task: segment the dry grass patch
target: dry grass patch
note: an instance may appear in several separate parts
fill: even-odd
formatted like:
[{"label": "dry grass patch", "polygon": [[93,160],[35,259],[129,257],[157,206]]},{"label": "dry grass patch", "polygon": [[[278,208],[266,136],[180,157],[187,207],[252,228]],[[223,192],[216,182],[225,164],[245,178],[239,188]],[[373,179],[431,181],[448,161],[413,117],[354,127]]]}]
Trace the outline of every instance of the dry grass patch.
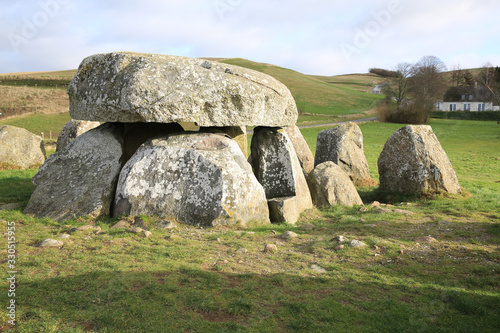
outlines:
[{"label": "dry grass patch", "polygon": [[29,113],[46,114],[57,114],[67,112],[69,108],[69,101],[66,91],[61,89],[41,89],[25,87],[0,86],[0,112],[4,115],[0,116],[2,120],[8,118],[14,117]]}]

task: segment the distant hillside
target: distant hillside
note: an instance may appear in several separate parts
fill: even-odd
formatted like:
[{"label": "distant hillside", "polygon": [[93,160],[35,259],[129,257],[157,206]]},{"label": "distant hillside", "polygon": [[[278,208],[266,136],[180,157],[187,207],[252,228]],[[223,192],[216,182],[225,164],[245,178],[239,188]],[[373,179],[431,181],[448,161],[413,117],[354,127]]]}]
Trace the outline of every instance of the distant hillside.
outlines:
[{"label": "distant hillside", "polygon": [[[300,73],[296,71],[268,64],[260,63],[238,58],[225,59],[221,58],[210,58],[210,60],[236,65],[265,73],[274,77],[286,85],[291,91],[295,99],[300,115],[299,123],[318,123],[329,122],[345,116],[354,118],[365,117],[362,113],[374,108],[382,96],[369,93],[372,87],[384,79],[372,74],[357,74],[328,77],[324,76],[313,76]],[[31,97],[23,97],[30,94],[25,89],[36,89],[34,92],[40,89],[54,89],[62,91],[59,95],[63,96],[68,85],[77,69],[60,71],[0,74],[0,86],[17,87],[24,89],[22,100],[31,99]],[[4,111],[4,115],[18,115],[32,111],[32,107],[26,107],[25,101],[19,104],[20,109],[16,110],[15,103],[10,97],[8,105],[0,105]],[[11,91],[15,88],[9,88],[9,95],[13,96],[20,95],[17,91]],[[60,113],[59,109],[53,113]]]},{"label": "distant hillside", "polygon": [[376,76],[366,75],[357,75],[351,76],[347,75],[330,77],[315,76],[307,75],[288,69],[272,65],[255,62],[239,58],[234,59],[226,59],[221,62],[248,68],[262,72],[274,77],[283,83],[289,88],[293,95],[300,113],[305,114],[317,114],[334,116],[356,114],[372,109],[382,97],[378,95],[368,94],[372,86],[379,81]]}]

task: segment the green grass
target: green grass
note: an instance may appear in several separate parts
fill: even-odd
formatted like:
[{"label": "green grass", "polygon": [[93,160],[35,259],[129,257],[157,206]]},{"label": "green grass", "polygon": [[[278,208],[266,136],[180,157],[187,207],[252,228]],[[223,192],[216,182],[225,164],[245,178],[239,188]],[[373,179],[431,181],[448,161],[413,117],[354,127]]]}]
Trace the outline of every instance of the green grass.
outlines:
[{"label": "green grass", "polygon": [[[18,203],[22,206],[13,210],[0,210],[0,253],[7,255],[7,221],[15,223],[17,259],[16,294],[18,332],[391,332],[496,332],[500,321],[499,246],[500,242],[500,128],[495,122],[432,119],[430,124],[451,160],[461,186],[473,196],[418,198],[380,193],[374,188],[359,190],[366,205],[375,200],[387,202],[414,214],[380,213],[369,207],[333,207],[305,212],[297,225],[280,224],[241,229],[217,228],[205,229],[183,226],[168,231],[154,229],[156,217],[143,217],[154,235],[146,239],[125,231],[109,228],[118,220],[109,218],[80,218],[60,224],[50,220],[25,216],[22,212],[34,188],[30,179],[38,170],[0,170],[0,205]],[[232,58],[228,62],[256,69],[272,75],[289,86],[303,113],[300,119],[303,123],[338,121],[344,114],[357,113],[360,117],[378,98],[365,93],[378,78],[366,74],[337,77],[312,77],[279,67]],[[360,125],[364,135],[364,146],[372,177],[378,180],[377,159],[387,138],[402,125],[373,122]],[[56,115],[34,115],[1,121],[0,125],[7,124],[26,128],[36,134],[53,132],[54,139],[69,118],[68,114]],[[80,231],[73,233],[61,249],[44,249],[34,246],[44,239],[55,238],[72,227],[91,224],[101,227],[102,232]],[[340,248],[334,239],[337,235],[364,241],[368,246],[360,249]],[[317,134],[324,128],[309,128],[301,131],[314,152]],[[0,332],[9,329],[5,309],[0,314]],[[287,230],[297,232],[298,238],[286,241],[279,236]],[[437,239],[435,243],[417,243],[415,238],[429,235]],[[37,75],[71,77],[73,72],[37,73]],[[278,245],[277,253],[263,253],[264,246],[270,243]],[[0,303],[4,309],[9,299],[4,291],[0,296]],[[319,274],[311,269],[312,264],[325,268],[327,273]],[[5,274],[0,286],[5,292],[8,288]],[[238,252],[243,247],[248,253]]]},{"label": "green grass", "polygon": [[[392,203],[414,214],[381,213],[369,208],[335,206],[328,209],[307,211],[296,226],[284,224],[232,230],[225,228],[202,229],[184,226],[168,231],[154,229],[155,217],[143,217],[153,232],[153,238],[146,239],[122,230],[110,229],[117,219],[79,219],[60,224],[47,219],[42,220],[22,215],[22,209],[0,211],[0,220],[16,222],[18,286],[16,291],[18,332],[344,332],[495,332],[500,321],[499,263],[500,227],[500,139],[497,124],[492,122],[432,120],[430,124],[453,163],[461,184],[473,197],[441,197],[426,199],[399,198]],[[25,204],[33,188],[29,179],[37,170],[2,170],[0,174],[0,202]],[[364,135],[365,151],[372,176],[377,178],[376,161],[386,139],[402,125],[375,123],[360,124]],[[33,246],[46,238],[56,238],[71,227],[92,223],[102,228],[102,233],[79,231],[72,234],[62,249],[44,249]],[[364,241],[368,247],[336,249],[335,235]],[[322,128],[303,129],[306,140],[314,148],[316,135]],[[366,189],[360,193],[366,202],[378,198],[375,189]],[[415,242],[416,237],[432,235],[438,242],[428,244]],[[295,231],[299,236],[289,242],[279,236],[287,230]],[[278,244],[278,253],[266,253],[262,250],[267,243]],[[315,263],[328,271],[319,275],[310,268]],[[7,304],[7,293],[0,293],[0,304]],[[7,248],[5,235],[0,241],[0,251]],[[0,233],[6,232],[6,222],[0,222]],[[6,280],[2,279],[0,286],[6,291]],[[236,251],[243,247],[249,251],[245,254]],[[305,224],[312,224],[313,228],[301,228]]]},{"label": "green grass", "polygon": [[13,126],[24,128],[37,135],[41,135],[41,133],[44,133],[44,138],[49,139],[52,134],[52,139],[56,140],[59,134],[63,127],[71,118],[68,111],[67,113],[57,114],[35,114],[2,120],[0,120],[0,126],[4,125],[8,125]]}]

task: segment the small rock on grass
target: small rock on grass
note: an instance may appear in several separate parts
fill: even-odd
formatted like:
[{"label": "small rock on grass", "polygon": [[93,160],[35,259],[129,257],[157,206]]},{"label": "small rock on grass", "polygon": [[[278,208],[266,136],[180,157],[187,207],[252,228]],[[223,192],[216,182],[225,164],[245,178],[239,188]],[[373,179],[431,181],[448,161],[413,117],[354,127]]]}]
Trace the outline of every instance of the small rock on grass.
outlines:
[{"label": "small rock on grass", "polygon": [[422,237],[417,237],[414,241],[418,243],[430,243],[437,242],[437,239],[434,238],[430,236],[424,236]]},{"label": "small rock on grass", "polygon": [[149,228],[146,224],[142,218],[138,217],[136,217],[132,226],[140,228],[144,230],[149,230]]},{"label": "small rock on grass", "polygon": [[131,226],[129,222],[125,220],[121,220],[119,221],[110,228],[112,229],[129,228]]},{"label": "small rock on grass", "polygon": [[274,244],[266,244],[264,250],[264,252],[273,253],[277,251],[278,250],[276,245]]},{"label": "small rock on grass", "polygon": [[61,247],[63,246],[63,242],[59,240],[49,239],[44,239],[39,245],[38,243],[38,247]]},{"label": "small rock on grass", "polygon": [[346,242],[347,242],[347,240],[344,236],[340,235],[338,236],[336,236],[333,240],[337,241],[338,243],[342,244]]},{"label": "small rock on grass", "polygon": [[351,241],[350,241],[348,245],[353,248],[359,248],[367,246],[367,244],[361,241],[357,240],[353,240]]},{"label": "small rock on grass", "polygon": [[69,234],[65,233],[64,234],[60,234],[58,237],[58,238],[65,239],[69,238],[70,236]]},{"label": "small rock on grass", "polygon": [[143,230],[141,234],[143,237],[148,238],[152,237],[152,233],[151,232],[147,230]]},{"label": "small rock on grass", "polygon": [[249,251],[245,248],[240,248],[235,252],[241,254],[245,254]]},{"label": "small rock on grass", "polygon": [[313,264],[312,266],[311,264],[311,269],[316,273],[326,273],[327,271],[327,270],[317,265]]},{"label": "small rock on grass", "polygon": [[286,231],[282,234],[281,238],[282,236],[282,238],[287,240],[292,239],[297,237],[297,234],[294,232],[290,231]]}]

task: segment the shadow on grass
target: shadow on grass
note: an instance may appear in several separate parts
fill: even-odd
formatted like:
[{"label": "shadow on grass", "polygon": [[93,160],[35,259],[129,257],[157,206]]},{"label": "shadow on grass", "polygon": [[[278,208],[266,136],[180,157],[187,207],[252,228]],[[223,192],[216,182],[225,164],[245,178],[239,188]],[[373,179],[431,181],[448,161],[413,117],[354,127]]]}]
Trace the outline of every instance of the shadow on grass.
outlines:
[{"label": "shadow on grass", "polygon": [[269,275],[241,274],[231,274],[184,267],[184,268],[153,272],[111,272],[97,271],[86,274],[23,282],[21,276],[18,288],[18,332],[76,332],[81,331],[114,332],[332,332],[352,330],[362,332],[412,332],[441,330],[452,332],[493,331],[500,319],[500,298],[444,286],[424,286],[420,283],[407,284],[403,278],[398,284],[365,279],[364,281],[340,274],[327,274],[314,278],[309,278],[286,274]]}]

